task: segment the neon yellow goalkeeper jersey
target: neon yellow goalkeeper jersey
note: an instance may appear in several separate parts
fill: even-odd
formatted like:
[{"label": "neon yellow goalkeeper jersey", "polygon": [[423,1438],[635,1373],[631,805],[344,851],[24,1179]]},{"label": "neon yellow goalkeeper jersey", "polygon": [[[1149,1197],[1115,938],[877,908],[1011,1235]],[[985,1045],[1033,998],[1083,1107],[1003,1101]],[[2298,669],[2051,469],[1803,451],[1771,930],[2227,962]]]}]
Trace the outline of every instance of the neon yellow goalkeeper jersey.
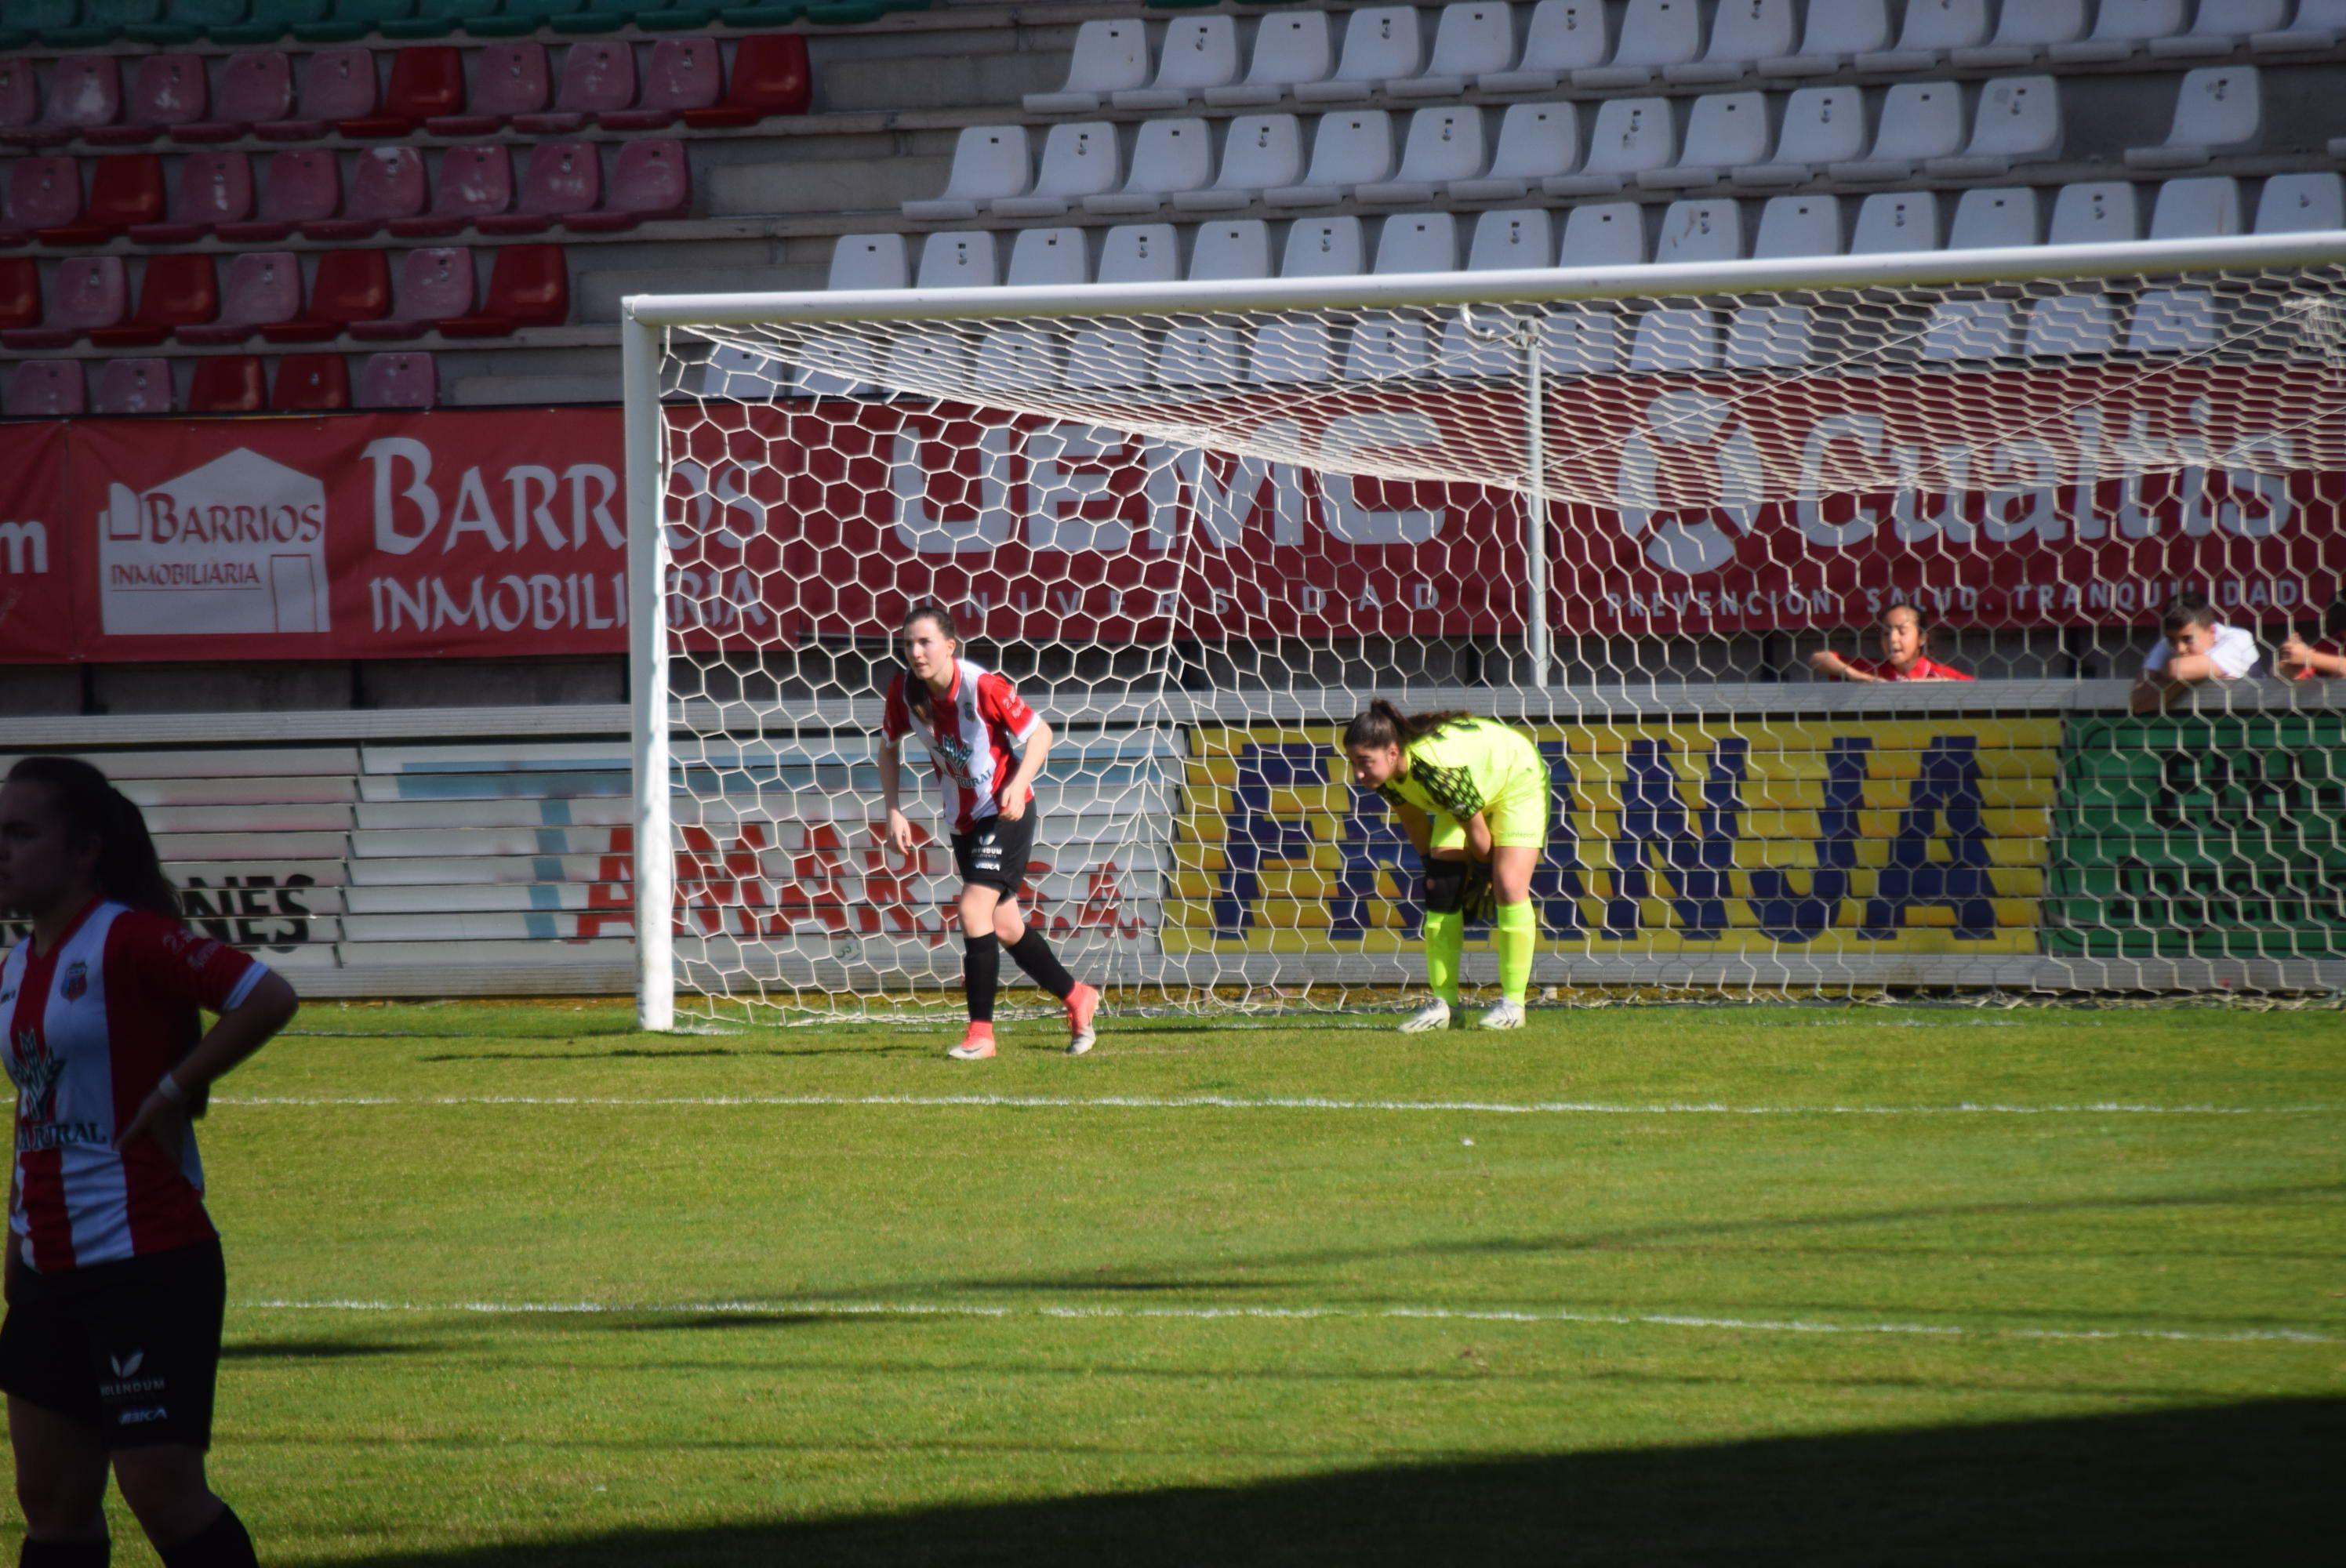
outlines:
[{"label": "neon yellow goalkeeper jersey", "polygon": [[1488,718],[1471,718],[1455,720],[1403,747],[1408,761],[1407,777],[1390,781],[1379,791],[1386,799],[1433,814],[1445,814],[1461,822],[1487,810],[1504,797],[1511,802],[1529,789],[1535,800],[1545,800],[1545,769],[1533,742],[1523,734]]}]

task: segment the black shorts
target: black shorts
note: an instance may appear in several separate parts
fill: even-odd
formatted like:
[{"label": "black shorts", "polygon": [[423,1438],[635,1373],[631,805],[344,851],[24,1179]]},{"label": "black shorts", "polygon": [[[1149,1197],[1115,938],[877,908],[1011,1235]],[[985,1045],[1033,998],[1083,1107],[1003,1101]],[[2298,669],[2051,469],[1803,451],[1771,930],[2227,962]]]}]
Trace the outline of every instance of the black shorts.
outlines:
[{"label": "black shorts", "polygon": [[951,835],[957,871],[964,884],[995,888],[1005,898],[1015,897],[1025,876],[1035,838],[1036,811],[1031,799],[1019,820],[1013,822],[995,818],[981,822],[973,831]]},{"label": "black shorts", "polygon": [[0,1386],[8,1395],[97,1427],[107,1450],[168,1444],[209,1447],[225,1300],[225,1268],[219,1242],[216,1241],[44,1277],[20,1266],[0,1335]]}]

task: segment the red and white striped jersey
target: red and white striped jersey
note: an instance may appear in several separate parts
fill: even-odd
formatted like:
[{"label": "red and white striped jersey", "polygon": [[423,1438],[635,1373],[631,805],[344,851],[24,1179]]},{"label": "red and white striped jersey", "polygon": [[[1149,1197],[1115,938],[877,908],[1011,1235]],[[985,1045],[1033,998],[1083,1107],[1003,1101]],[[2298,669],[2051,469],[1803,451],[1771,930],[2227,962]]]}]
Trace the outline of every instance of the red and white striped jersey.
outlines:
[{"label": "red and white striped jersey", "polygon": [[216,1236],[201,1201],[203,1179],[192,1127],[176,1163],[150,1138],[117,1154],[112,1142],[165,1074],[183,1059],[200,1038],[199,1007],[220,1011],[240,1003],[268,970],[254,959],[162,916],[103,900],[87,907],[46,956],[36,956],[27,937],[0,962],[0,1022],[6,1027],[5,1066],[16,1089],[15,1199],[9,1223],[26,1262],[45,1275],[196,1244]]},{"label": "red and white striped jersey", "polygon": [[[1041,721],[1005,677],[959,659],[951,693],[933,699],[927,721],[917,727],[938,777],[946,782],[954,832],[967,832],[998,814],[1002,794],[1023,755],[1025,744]],[[906,696],[908,675],[901,673],[888,688],[882,728],[888,739],[899,741],[916,728]]]}]

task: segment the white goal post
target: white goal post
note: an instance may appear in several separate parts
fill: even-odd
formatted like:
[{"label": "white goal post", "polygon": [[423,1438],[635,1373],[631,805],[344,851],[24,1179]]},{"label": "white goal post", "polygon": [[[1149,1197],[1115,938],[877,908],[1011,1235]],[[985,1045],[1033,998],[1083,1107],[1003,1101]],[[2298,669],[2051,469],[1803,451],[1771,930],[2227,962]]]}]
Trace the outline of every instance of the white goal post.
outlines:
[{"label": "white goal post", "polygon": [[[1535,730],[1555,766],[1556,816],[1541,880],[1540,983],[1719,988],[2321,986],[2346,979],[2341,684],[2267,678],[2290,638],[2322,647],[2346,565],[2346,232],[1640,267],[1108,285],[628,297],[623,306],[640,1021],[670,1028],[678,984],[710,1004],[819,1006],[949,989],[959,972],[929,850],[900,865],[870,842],[872,733],[897,620],[915,597],[942,597],[1059,730],[1050,781],[1034,897],[1076,965],[1127,992],[1330,996],[1413,980],[1409,854],[1330,766],[1329,733],[1372,695],[1495,714]],[[2143,721],[2119,717],[2168,599],[2195,589],[2265,645],[2258,671]],[[1822,685],[1808,667],[1862,670],[1889,604],[1913,603],[1941,626],[1929,653],[1980,678],[1969,684]],[[2219,779],[2188,761],[2202,752],[2244,759]],[[2149,916],[2198,897],[2197,924]]]}]

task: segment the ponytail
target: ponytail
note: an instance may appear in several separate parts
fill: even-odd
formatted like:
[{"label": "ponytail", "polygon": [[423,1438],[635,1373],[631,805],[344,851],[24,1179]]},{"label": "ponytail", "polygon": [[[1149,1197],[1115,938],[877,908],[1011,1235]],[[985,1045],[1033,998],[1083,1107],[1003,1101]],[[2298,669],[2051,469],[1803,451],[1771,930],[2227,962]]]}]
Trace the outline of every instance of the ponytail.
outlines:
[{"label": "ponytail", "polygon": [[[942,636],[954,646],[955,654],[959,653],[961,640],[952,613],[943,603],[934,599],[916,601],[909,609],[900,624],[900,636],[910,631],[916,623],[924,619],[933,622]],[[914,716],[926,722],[930,716],[932,695],[925,682],[913,676],[908,663],[903,666],[903,678],[907,703]]]},{"label": "ponytail", "polygon": [[1390,746],[1406,746],[1454,722],[1474,717],[1466,710],[1449,710],[1420,715],[1404,715],[1390,701],[1377,698],[1345,728],[1342,743],[1346,750]]},{"label": "ponytail", "polygon": [[165,874],[140,808],[114,787],[98,769],[79,759],[55,755],[21,758],[9,770],[6,780],[46,785],[73,838],[97,837],[101,846],[96,874],[104,898],[177,921],[181,914],[178,892]]}]

